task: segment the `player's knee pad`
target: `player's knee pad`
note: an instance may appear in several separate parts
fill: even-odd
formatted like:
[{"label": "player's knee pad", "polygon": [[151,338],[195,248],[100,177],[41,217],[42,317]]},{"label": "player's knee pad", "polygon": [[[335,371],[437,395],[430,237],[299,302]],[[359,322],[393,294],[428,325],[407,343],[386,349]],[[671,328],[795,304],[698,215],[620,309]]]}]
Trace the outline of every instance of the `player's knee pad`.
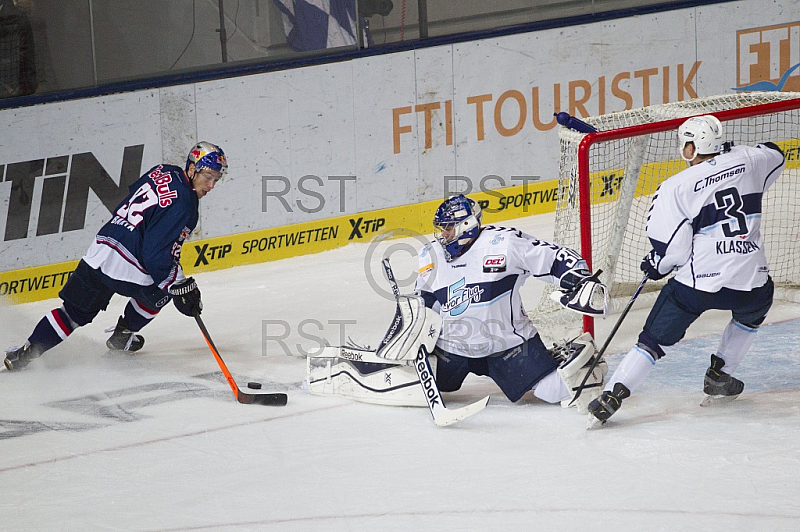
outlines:
[{"label": "player's knee pad", "polygon": [[644,351],[645,351],[656,361],[665,356],[666,354],[663,350],[662,346],[646,331],[642,331],[639,336],[637,346]]},{"label": "player's knee pad", "polygon": [[61,313],[66,317],[69,322],[69,324],[73,330],[78,327],[85,325],[76,321],[66,308],[68,306],[65,304],[59,309]]},{"label": "player's knee pad", "polygon": [[755,320],[755,323],[751,322],[752,323],[747,323],[733,319],[732,321],[739,326],[749,330],[753,332],[757,331],[765,319],[766,315],[759,319]]},{"label": "player's knee pad", "polygon": [[148,314],[151,319],[164,307],[172,300],[173,296],[167,292],[160,289],[157,285],[142,286],[132,298],[144,311],[142,314],[147,317]]},{"label": "player's knee pad", "polygon": [[578,398],[572,405],[577,407],[579,413],[583,414],[587,413],[589,403],[600,395],[603,386],[604,378],[608,370],[607,362],[601,360],[591,369],[597,351],[590,333],[585,333],[579,337],[571,341],[568,346],[569,352],[567,358],[557,370],[568,389],[570,397],[562,401],[562,406],[570,406],[582,382],[586,379],[583,390]]},{"label": "player's knee pad", "polygon": [[87,312],[80,308],[65,300],[61,308],[62,308],[64,312],[69,318],[71,323],[77,327],[89,324],[95,318],[99,311],[93,311]]}]

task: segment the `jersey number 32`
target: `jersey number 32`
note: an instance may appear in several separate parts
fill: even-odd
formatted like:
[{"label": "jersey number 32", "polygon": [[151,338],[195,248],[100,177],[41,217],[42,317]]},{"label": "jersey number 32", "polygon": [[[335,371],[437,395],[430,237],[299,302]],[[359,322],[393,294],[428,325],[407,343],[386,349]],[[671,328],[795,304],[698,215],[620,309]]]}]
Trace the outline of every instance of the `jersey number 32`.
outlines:
[{"label": "jersey number 32", "polygon": [[137,226],[143,219],[142,213],[149,208],[158,204],[158,196],[149,183],[145,183],[132,195],[128,202],[120,206],[116,212],[119,217],[125,219],[133,226]]}]

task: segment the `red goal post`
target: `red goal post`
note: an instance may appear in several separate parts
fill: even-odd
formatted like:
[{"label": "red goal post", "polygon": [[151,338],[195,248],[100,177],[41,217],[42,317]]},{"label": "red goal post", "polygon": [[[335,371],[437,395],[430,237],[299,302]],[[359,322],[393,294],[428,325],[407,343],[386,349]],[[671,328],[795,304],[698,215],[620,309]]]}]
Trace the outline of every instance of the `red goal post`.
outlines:
[{"label": "red goal post", "polygon": [[[777,297],[795,299],[800,281],[800,142],[800,93],[756,92],[721,95],[649,107],[583,119],[599,132],[586,134],[562,127],[559,133],[561,146],[558,194],[553,241],[579,250],[593,270],[602,269],[601,280],[608,286],[616,309],[621,308],[641,281],[640,261],[651,248],[645,233],[646,215],[653,194],[661,182],[686,167],[678,152],[677,129],[689,116],[712,114],[722,121],[726,140],[739,144],[753,144],[766,141],[776,142],[787,155],[787,169],[765,197],[762,229],[772,275],[778,289]],[[558,308],[545,294],[537,309],[531,316],[546,337],[556,340],[584,331],[594,332],[593,318],[584,317],[582,324],[576,315]],[[647,282],[646,292],[656,293],[667,279],[657,282]]]}]

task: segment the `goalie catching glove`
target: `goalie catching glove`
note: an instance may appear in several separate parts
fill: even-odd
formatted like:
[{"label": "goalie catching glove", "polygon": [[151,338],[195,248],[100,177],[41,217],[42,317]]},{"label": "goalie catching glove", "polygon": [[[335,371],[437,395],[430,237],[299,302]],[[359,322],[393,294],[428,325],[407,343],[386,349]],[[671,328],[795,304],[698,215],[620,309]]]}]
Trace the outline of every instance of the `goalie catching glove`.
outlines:
[{"label": "goalie catching glove", "polygon": [[555,301],[567,309],[581,314],[593,316],[606,316],[608,309],[608,295],[606,286],[599,281],[600,269],[594,275],[587,269],[581,268],[568,271],[560,279],[561,290],[551,293],[551,299]]}]

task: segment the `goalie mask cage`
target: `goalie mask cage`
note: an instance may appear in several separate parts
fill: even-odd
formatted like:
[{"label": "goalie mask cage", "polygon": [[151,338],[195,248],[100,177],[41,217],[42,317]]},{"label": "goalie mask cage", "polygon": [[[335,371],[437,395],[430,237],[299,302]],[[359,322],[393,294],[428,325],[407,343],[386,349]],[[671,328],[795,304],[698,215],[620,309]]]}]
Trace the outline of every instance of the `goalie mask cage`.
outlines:
[{"label": "goalie mask cage", "polygon": [[[587,135],[567,128],[560,128],[560,155],[558,193],[553,241],[581,252],[593,271],[602,270],[601,279],[609,288],[613,308],[621,308],[644,277],[639,265],[651,247],[645,231],[647,213],[654,193],[661,182],[688,166],[679,154],[677,129],[688,117],[711,113],[723,123],[724,139],[738,145],[772,141],[780,146],[787,158],[786,170],[764,197],[762,232],[771,275],[776,285],[776,298],[797,300],[800,270],[800,182],[800,93],[774,92],[749,92],[708,97],[603,115],[584,119],[599,131]],[[593,320],[564,310],[545,295],[531,317],[550,340],[571,337],[583,331],[593,332]],[[659,281],[647,281],[644,292],[657,293],[669,277]]]}]

